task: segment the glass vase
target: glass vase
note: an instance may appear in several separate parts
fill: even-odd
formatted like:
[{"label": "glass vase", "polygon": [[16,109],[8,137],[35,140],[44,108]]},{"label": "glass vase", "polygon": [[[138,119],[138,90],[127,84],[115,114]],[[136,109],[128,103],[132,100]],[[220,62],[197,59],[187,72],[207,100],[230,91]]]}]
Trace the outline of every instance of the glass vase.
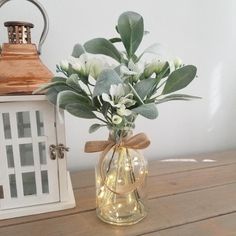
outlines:
[{"label": "glass vase", "polygon": [[96,212],[98,217],[104,222],[116,225],[129,225],[137,223],[147,215],[147,209],[145,205],[146,195],[147,164],[147,163],[140,151],[128,148],[122,146],[116,145],[108,151],[106,155],[100,158],[99,163],[96,168]]}]

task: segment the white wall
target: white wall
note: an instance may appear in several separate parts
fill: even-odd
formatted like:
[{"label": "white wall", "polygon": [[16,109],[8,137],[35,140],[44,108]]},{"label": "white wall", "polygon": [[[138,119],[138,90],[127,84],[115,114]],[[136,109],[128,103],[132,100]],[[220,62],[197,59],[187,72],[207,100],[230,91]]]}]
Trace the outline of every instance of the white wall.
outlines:
[{"label": "white wall", "polygon": [[[154,42],[158,42],[167,45],[173,54],[182,58],[185,63],[198,65],[198,78],[183,92],[194,95],[202,96],[203,99],[190,102],[172,102],[159,105],[159,118],[153,122],[142,118],[138,119],[136,132],[143,131],[147,133],[152,140],[152,144],[144,154],[150,159],[176,156],[236,148],[236,24],[236,0],[150,0],[146,1],[136,0],[102,0],[96,1],[88,0],[84,1],[78,0],[40,0],[47,10],[50,20],[50,29],[48,37],[43,47],[42,61],[54,72],[56,63],[70,55],[73,45],[78,42],[82,43],[89,39],[99,36],[112,37],[115,32],[113,27],[121,13],[128,10],[136,11],[142,14],[145,20],[146,29],[151,32],[143,42],[142,49]],[[68,161],[70,169],[85,168],[93,166],[97,155],[83,154],[84,143],[88,140],[106,139],[107,135],[106,129],[95,134],[88,134],[87,130],[91,122],[66,115],[66,123],[68,144],[71,148]],[[42,25],[41,15],[35,8],[25,1],[21,0],[15,0],[3,6],[0,10],[0,42],[7,42],[6,31],[3,27],[3,22],[7,20],[22,20],[34,22],[36,27],[33,31],[33,40],[38,39]]]}]

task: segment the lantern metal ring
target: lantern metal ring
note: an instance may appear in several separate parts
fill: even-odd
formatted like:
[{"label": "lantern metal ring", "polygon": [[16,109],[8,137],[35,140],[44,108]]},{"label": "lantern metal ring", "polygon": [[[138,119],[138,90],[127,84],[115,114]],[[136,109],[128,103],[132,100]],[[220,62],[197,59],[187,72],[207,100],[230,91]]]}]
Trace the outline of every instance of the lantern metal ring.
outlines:
[{"label": "lantern metal ring", "polygon": [[[25,0],[28,1],[34,4],[40,11],[43,17],[44,23],[44,25],[43,30],[39,41],[38,48],[38,53],[41,54],[41,51],[42,45],[44,42],[47,36],[49,28],[49,21],[48,16],[44,7],[36,0]],[[12,0],[0,0],[0,8],[6,3]]]}]

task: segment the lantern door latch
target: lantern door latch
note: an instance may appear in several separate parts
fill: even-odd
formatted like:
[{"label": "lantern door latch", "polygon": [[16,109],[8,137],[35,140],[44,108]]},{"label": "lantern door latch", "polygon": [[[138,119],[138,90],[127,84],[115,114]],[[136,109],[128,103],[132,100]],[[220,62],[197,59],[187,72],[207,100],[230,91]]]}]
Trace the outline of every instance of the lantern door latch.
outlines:
[{"label": "lantern door latch", "polygon": [[66,148],[64,144],[55,145],[53,144],[49,146],[50,158],[53,160],[55,160],[57,156],[61,159],[63,159],[65,155],[66,154],[64,153],[69,151],[69,149],[67,146]]},{"label": "lantern door latch", "polygon": [[67,146],[66,148],[64,144],[60,144],[57,146],[58,150],[58,156],[61,160],[62,159],[64,158],[64,154],[65,152],[69,152],[69,148]]},{"label": "lantern door latch", "polygon": [[50,156],[51,160],[55,160],[57,155],[56,147],[57,146],[53,144],[49,146],[49,148]]},{"label": "lantern door latch", "polygon": [[0,185],[0,199],[3,199],[4,198],[4,194],[3,187],[4,186]]}]

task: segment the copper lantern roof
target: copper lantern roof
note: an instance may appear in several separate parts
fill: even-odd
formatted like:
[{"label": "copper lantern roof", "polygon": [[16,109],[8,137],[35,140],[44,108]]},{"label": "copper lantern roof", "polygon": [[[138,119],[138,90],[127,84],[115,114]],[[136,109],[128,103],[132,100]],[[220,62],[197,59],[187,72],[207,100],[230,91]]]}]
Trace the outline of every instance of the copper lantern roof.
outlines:
[{"label": "copper lantern roof", "polygon": [[31,36],[30,29],[33,28],[33,24],[25,22],[7,22],[4,24],[8,30],[8,36],[9,42],[3,44],[2,49],[0,55],[0,95],[8,95],[31,94],[37,88],[42,84],[50,81],[53,76],[52,72],[44,65],[40,59],[37,49],[36,45],[31,43]]}]

